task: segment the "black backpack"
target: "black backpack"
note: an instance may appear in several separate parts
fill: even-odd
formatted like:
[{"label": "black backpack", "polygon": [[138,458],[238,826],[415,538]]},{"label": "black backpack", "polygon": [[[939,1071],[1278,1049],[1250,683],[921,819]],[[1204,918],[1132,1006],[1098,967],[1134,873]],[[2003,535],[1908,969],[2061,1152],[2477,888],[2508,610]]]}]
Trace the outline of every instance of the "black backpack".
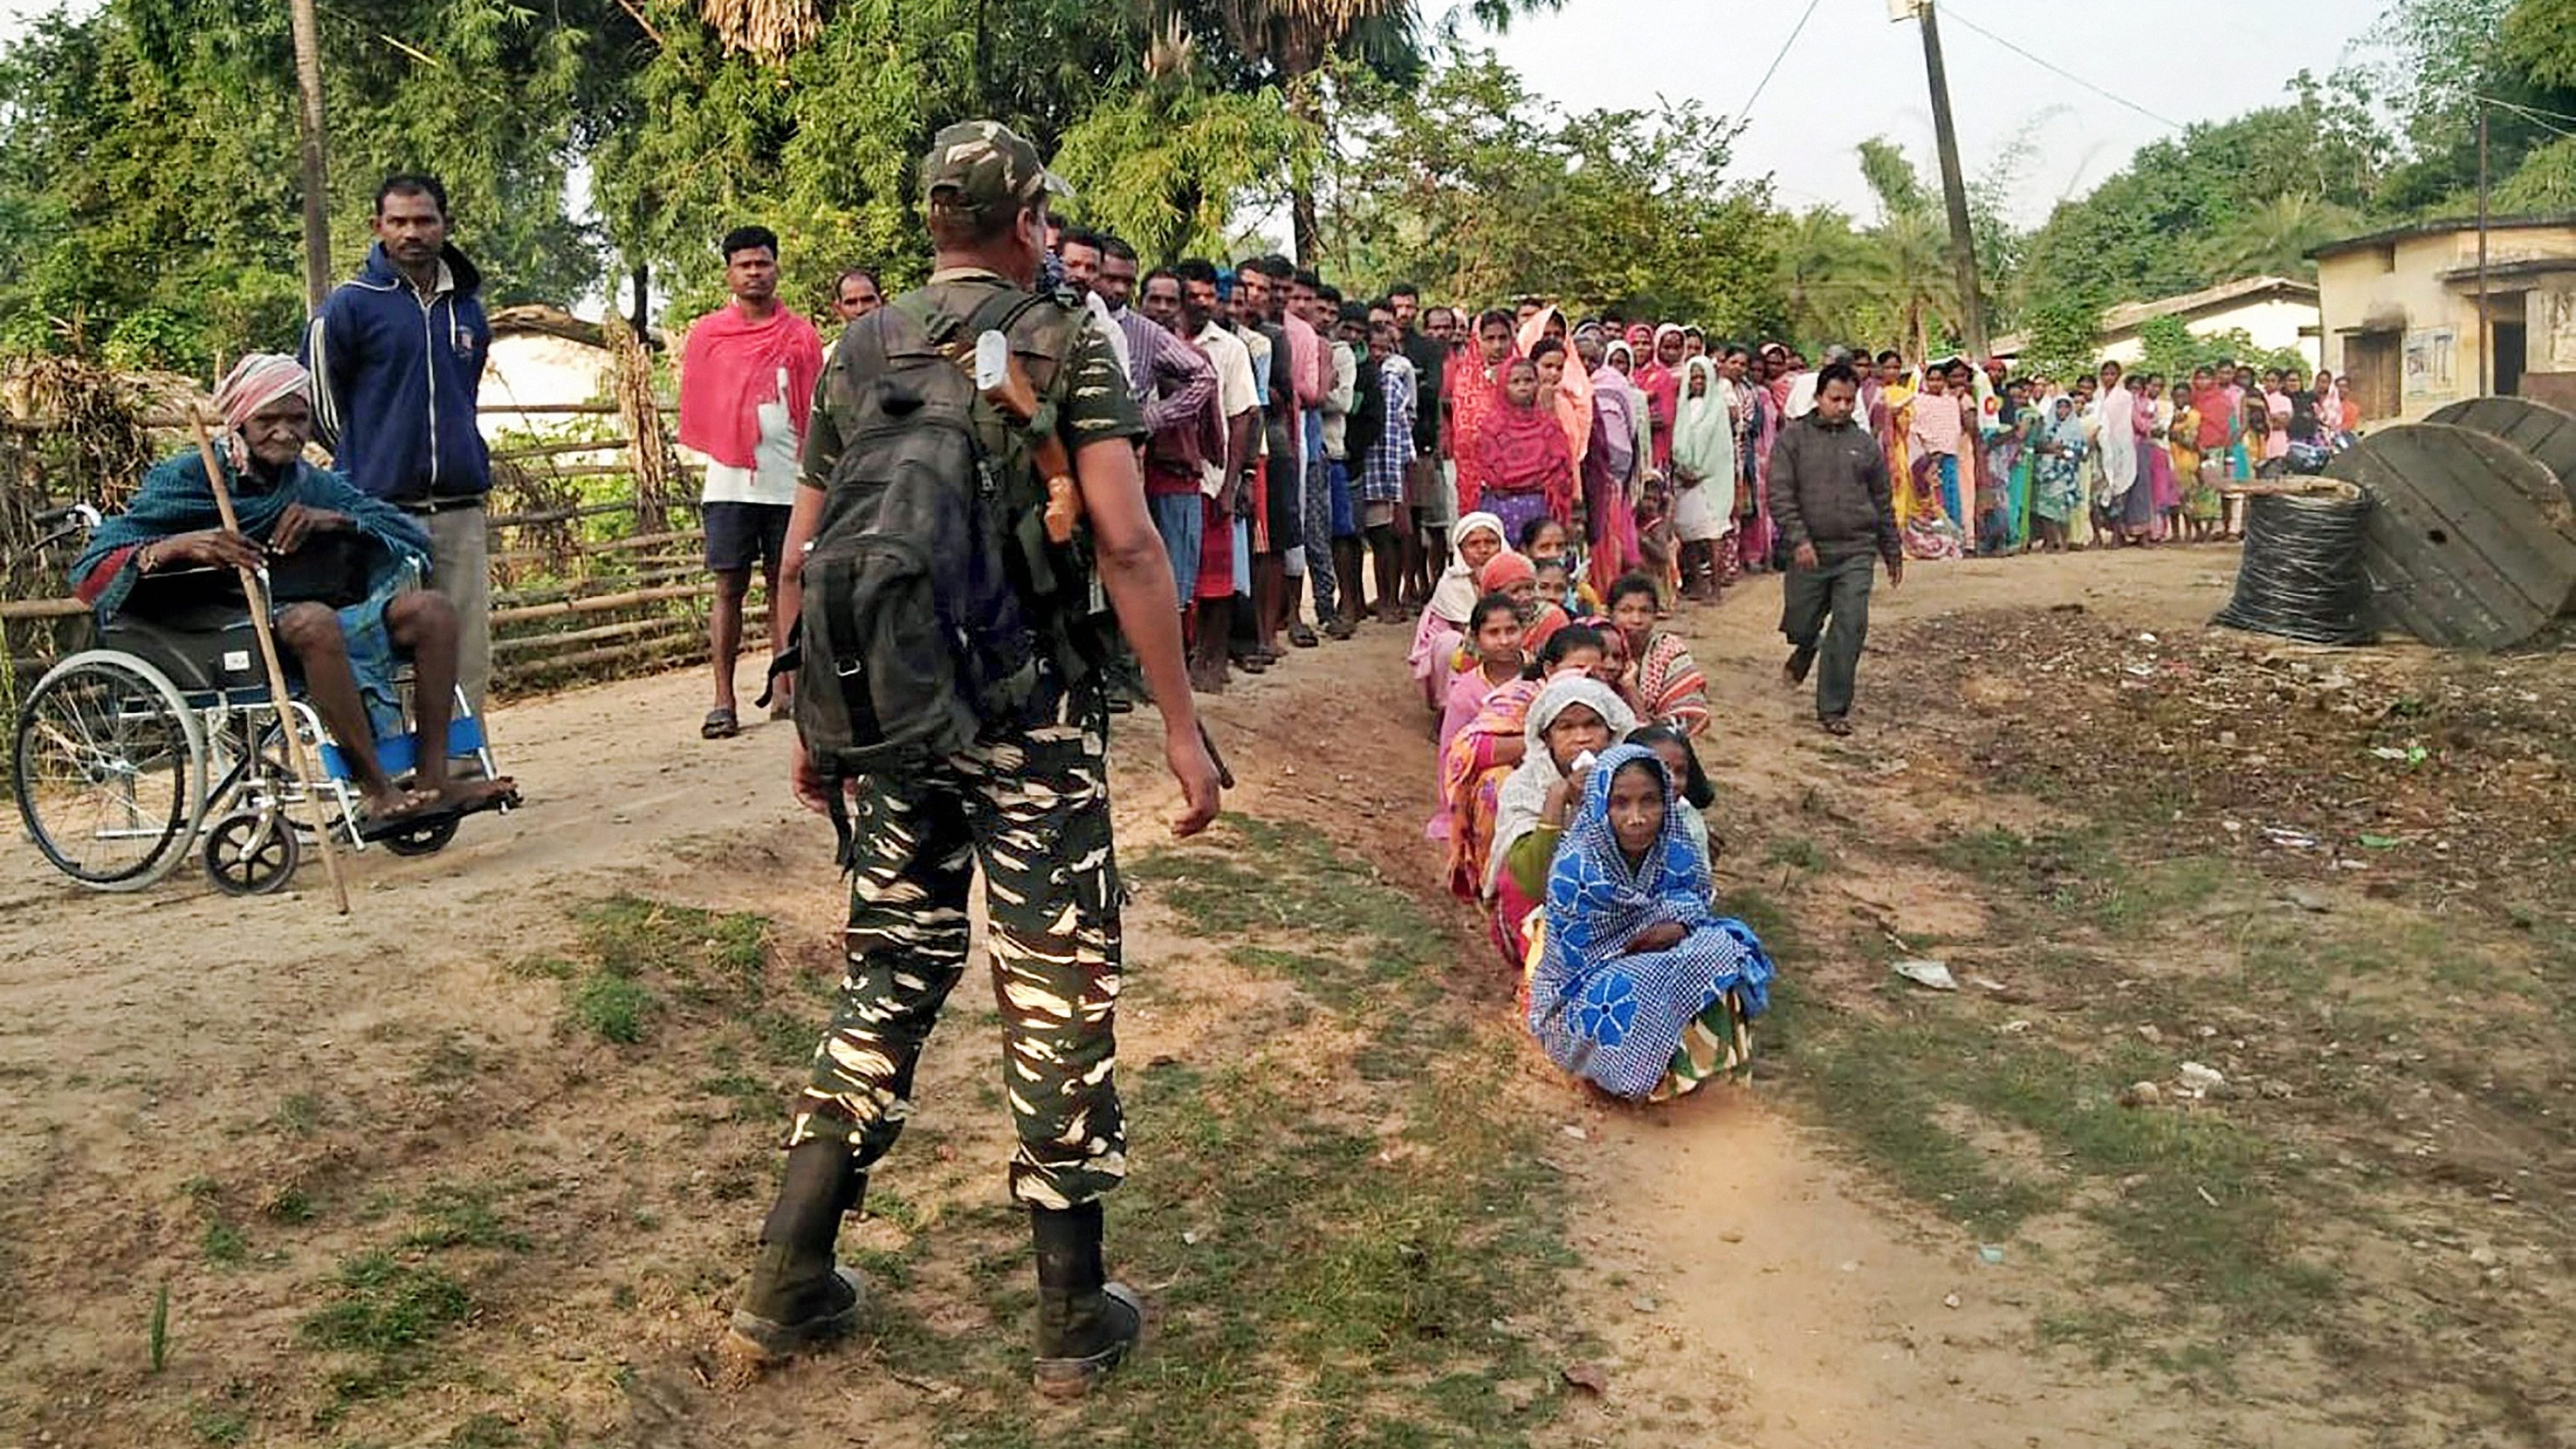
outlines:
[{"label": "black backpack", "polygon": [[[1079,659],[1064,647],[1068,594],[1080,592],[1076,553],[1050,545],[1044,531],[1045,489],[1030,458],[1031,437],[1054,426],[1060,381],[1080,318],[1037,296],[998,287],[963,320],[938,316],[928,293],[909,293],[848,327],[824,376],[817,407],[831,407],[842,440],[818,531],[803,566],[793,711],[802,741],[837,807],[843,780],[884,772],[918,770],[969,747],[991,727],[1016,720],[1033,699],[1043,658]],[[1041,404],[1025,430],[982,398],[969,371],[976,338],[993,329],[1007,334]]]}]

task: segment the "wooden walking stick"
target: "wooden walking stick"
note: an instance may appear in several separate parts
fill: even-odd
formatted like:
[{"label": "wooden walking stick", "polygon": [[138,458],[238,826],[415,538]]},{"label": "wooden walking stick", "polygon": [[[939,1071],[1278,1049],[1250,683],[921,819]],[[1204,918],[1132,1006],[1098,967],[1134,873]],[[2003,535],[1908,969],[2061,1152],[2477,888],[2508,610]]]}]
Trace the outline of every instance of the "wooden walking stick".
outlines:
[{"label": "wooden walking stick", "polygon": [[[330,827],[323,817],[316,772],[294,713],[270,619],[264,569],[237,568],[268,681],[271,701],[288,744],[290,761],[311,808],[317,841],[338,914],[345,915],[351,910]],[[192,408],[190,418],[202,464],[226,532],[242,536],[229,490],[204,414]],[[293,829],[292,820],[281,818],[278,828]]]}]

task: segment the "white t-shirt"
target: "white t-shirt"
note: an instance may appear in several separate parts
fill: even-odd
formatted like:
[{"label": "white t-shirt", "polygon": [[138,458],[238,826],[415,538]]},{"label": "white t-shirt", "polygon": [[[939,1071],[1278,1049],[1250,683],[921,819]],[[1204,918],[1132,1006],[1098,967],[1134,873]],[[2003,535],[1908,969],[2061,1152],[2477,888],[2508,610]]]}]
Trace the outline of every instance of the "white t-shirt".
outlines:
[{"label": "white t-shirt", "polygon": [[787,401],[788,377],[784,368],[778,370],[776,396],[759,407],[760,440],[755,452],[755,467],[745,468],[704,459],[703,503],[738,503],[793,506],[801,468],[801,448]]},{"label": "white t-shirt", "polygon": [[[1246,412],[1259,410],[1262,400],[1250,353],[1241,337],[1210,322],[1194,340],[1204,350],[1213,365],[1218,385],[1219,412],[1230,426],[1232,420]],[[1202,489],[1211,498],[1221,491],[1226,480],[1222,459],[1202,462]]]}]

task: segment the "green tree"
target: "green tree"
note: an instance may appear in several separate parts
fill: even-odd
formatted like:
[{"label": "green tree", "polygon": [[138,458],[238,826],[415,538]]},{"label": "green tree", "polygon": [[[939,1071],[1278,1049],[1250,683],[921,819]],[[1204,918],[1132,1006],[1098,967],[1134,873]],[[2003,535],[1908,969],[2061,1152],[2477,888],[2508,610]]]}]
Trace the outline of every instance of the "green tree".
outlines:
[{"label": "green tree", "polygon": [[1536,97],[1489,53],[1475,52],[1441,67],[1413,94],[1380,91],[1381,118],[1357,150],[1339,159],[1329,196],[1342,244],[1338,270],[1372,286],[1407,276],[1446,298],[1479,303],[1539,292],[1581,307],[1618,306],[1634,315],[1689,317],[1726,335],[1774,325],[1785,311],[1775,290],[1778,223],[1765,187],[1728,179],[1729,128],[1693,104],[1566,114]]}]

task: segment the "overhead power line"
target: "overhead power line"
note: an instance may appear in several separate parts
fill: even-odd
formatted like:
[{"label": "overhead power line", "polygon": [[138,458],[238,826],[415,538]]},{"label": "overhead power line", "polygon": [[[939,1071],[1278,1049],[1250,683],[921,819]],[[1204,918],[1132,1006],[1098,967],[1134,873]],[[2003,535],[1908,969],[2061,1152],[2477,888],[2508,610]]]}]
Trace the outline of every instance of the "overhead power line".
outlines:
[{"label": "overhead power line", "polygon": [[1964,14],[1953,4],[1942,3],[1938,12],[1948,19],[2052,73],[2110,101],[2177,131],[2184,129],[2182,124],[2115,93],[2036,54],[2010,39],[1986,28]]},{"label": "overhead power line", "polygon": [[2558,121],[2576,122],[2576,117],[2534,108],[2492,97],[2474,96],[2477,102],[2516,114],[2543,130],[2551,132],[2563,138],[2576,138],[2576,133],[2553,122]]},{"label": "overhead power line", "polygon": [[1753,107],[1769,84],[1819,6],[1822,0],[1811,0],[1796,25],[1785,40],[1745,103],[1736,114],[1740,121],[1749,119]]}]

